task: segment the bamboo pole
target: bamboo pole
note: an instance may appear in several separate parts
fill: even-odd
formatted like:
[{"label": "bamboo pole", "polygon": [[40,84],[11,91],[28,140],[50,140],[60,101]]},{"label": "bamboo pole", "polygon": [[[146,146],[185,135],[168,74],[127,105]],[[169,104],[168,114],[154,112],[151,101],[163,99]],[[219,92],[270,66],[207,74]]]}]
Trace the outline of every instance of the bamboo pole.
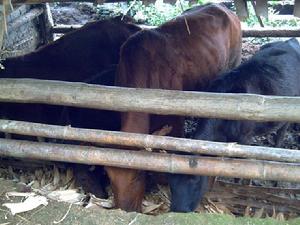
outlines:
[{"label": "bamboo pole", "polygon": [[242,31],[243,37],[300,37],[300,29],[278,29],[279,28],[273,29],[264,28],[262,29],[246,29]]},{"label": "bamboo pole", "polygon": [[125,111],[146,112],[155,114],[189,116],[230,119],[235,120],[274,121],[300,122],[300,97],[273,96],[268,96],[249,94],[211,93],[199,92],[193,92],[153,89],[140,89],[130,88],[110,87],[80,83],[76,83],[57,81],[51,81],[28,79],[8,79],[4,78],[0,80],[0,102],[35,103],[73,106],[98,109],[103,109],[119,111]]},{"label": "bamboo pole", "polygon": [[[277,29],[279,28],[273,29],[266,28],[262,28],[260,29],[245,29],[242,31],[243,37],[291,37],[300,37],[300,29]],[[82,25],[57,25],[53,27],[52,28],[52,33],[67,33],[71,31],[76,30],[82,27]],[[148,27],[149,28],[155,28],[154,26]]]},{"label": "bamboo pole", "polygon": [[74,128],[67,126],[59,126],[25,122],[4,120],[0,120],[0,131],[10,133],[24,135],[45,137],[50,138],[88,142],[103,144],[124,146],[142,148],[162,149],[167,150],[184,152],[198,154],[212,155],[230,157],[237,157],[288,162],[296,162],[300,163],[300,151],[279,148],[275,148],[256,146],[251,146],[239,145],[235,143],[222,143],[188,139],[151,135],[130,133],[90,129]]},{"label": "bamboo pole", "polygon": [[213,176],[237,177],[251,179],[278,180],[287,181],[300,182],[300,164],[284,163],[236,159],[232,159],[209,157],[203,157],[169,154],[140,151],[134,151],[114,149],[98,148],[87,146],[65,145],[12,140],[4,139],[0,139],[0,156],[22,158],[69,162],[87,164],[91,164],[143,170],[147,170],[161,172],[206,175]]}]

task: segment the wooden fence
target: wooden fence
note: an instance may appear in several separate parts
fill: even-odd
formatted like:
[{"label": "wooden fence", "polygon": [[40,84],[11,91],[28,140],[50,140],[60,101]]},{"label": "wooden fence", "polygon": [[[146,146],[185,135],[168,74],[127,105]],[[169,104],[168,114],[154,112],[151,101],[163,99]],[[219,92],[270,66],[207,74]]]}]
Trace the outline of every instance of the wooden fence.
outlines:
[{"label": "wooden fence", "polygon": [[[88,142],[146,149],[154,151],[131,151],[118,149],[45,143],[0,139],[0,156],[6,156],[37,159],[117,166],[127,168],[149,170],[173,173],[202,174],[206,175],[292,181],[300,182],[300,152],[295,150],[263,147],[257,146],[244,146],[233,143],[221,143],[159,136],[74,128],[16,121],[0,120],[0,131],[19,134]],[[247,94],[223,94],[161,90],[150,90],[110,87],[85,84],[55,81],[46,81],[27,79],[0,79],[0,102],[38,103],[124,111],[146,112],[155,114],[205,117],[238,120],[275,121],[300,122],[300,97],[267,96]],[[261,30],[243,30],[243,37],[300,37],[300,29],[265,29]],[[17,24],[13,25],[14,29],[22,24],[39,16],[44,12],[40,9],[33,9],[26,18],[21,19]],[[59,33],[64,33],[80,27],[52,27],[52,32]],[[52,2],[49,0],[13,0],[16,4],[21,3]],[[210,155],[205,157],[193,155],[181,155],[175,154],[171,151]],[[164,149],[169,153],[156,153],[154,149]],[[232,159],[239,156],[244,159]]]},{"label": "wooden fence", "polygon": [[234,94],[178,91],[155,89],[156,90],[146,89],[124,88],[111,87],[81,83],[76,83],[57,81],[51,81],[28,79],[0,79],[0,101],[4,102],[31,103],[42,103],[47,104],[72,106],[120,111],[124,111],[147,112],[155,114],[171,115],[192,116],[238,120],[273,121],[300,122],[300,98],[296,97],[276,96],[268,96],[249,94]]},{"label": "wooden fence", "polygon": [[[219,157],[201,157],[193,155],[179,155],[172,153],[165,153],[102,148],[83,146],[42,143],[0,139],[0,155],[16,157],[60,161],[107,165],[127,168],[149,170],[174,173],[199,174],[247,178],[293,181],[300,182],[300,153],[294,150],[270,148],[255,146],[244,146],[231,143],[221,143],[148,135],[92,130],[13,121],[0,120],[0,131],[35,136],[92,142],[103,144],[127,146],[150,149],[161,149],[216,156]],[[53,104],[122,111],[133,111],[176,115],[264,121],[279,121],[300,122],[300,97],[267,96],[242,94],[227,94],[188,92],[178,91],[109,87],[79,83],[55,81],[47,81],[28,79],[0,79],[0,102],[36,103]],[[246,159],[234,159],[230,157],[241,157]]]}]

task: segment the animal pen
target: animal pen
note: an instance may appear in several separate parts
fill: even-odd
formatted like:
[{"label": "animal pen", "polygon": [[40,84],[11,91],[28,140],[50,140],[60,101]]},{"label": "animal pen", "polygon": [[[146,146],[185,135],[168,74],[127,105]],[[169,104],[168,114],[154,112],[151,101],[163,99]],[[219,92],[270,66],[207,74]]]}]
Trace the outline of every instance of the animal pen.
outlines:
[{"label": "animal pen", "polygon": [[[114,148],[45,143],[7,139],[0,139],[0,156],[55,161],[111,166],[160,172],[191,174],[240,178],[300,182],[300,152],[290,149],[240,145],[235,143],[223,143],[162,136],[117,132],[113,131],[97,130],[42,124],[0,119],[0,131],[15,134],[95,143],[99,144],[141,148],[146,151],[138,151],[122,150],[121,147]],[[25,103],[37,103],[119,111],[145,112],[162,115],[173,115],[216,118],[236,120],[252,120],[261,122],[278,121],[300,123],[300,97],[267,96],[247,94],[217,94],[213,93],[139,89],[112,87],[88,84],[57,81],[48,81],[29,79],[8,79],[0,78],[0,102]],[[55,27],[46,17],[47,7],[31,8],[24,20],[15,23],[10,29],[14,29],[19,26],[42,15],[44,23],[43,28],[43,43],[51,41],[53,33],[64,33],[77,28],[73,26]],[[263,29],[259,30],[243,30],[243,37],[300,37],[300,29]],[[54,1],[48,0],[15,0],[11,3],[20,4],[33,4]],[[299,203],[291,203],[296,213],[300,213]],[[176,154],[174,151],[194,154],[190,155]],[[295,14],[298,15],[298,7],[295,7]],[[164,152],[154,150],[156,149],[165,150]],[[265,3],[268,1],[256,1]],[[300,192],[294,189],[295,193]]]}]

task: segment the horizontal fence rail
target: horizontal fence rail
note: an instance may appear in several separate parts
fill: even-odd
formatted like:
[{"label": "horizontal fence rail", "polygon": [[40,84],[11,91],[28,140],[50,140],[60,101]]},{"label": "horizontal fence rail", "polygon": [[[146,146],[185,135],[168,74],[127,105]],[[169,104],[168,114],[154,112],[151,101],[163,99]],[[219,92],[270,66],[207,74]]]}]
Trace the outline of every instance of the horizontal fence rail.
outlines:
[{"label": "horizontal fence rail", "polygon": [[[287,29],[277,28],[275,29],[262,28],[258,29],[243,29],[242,32],[243,37],[292,37],[300,37],[300,29]],[[78,29],[82,27],[82,25],[77,25],[73,24],[75,25],[57,25],[51,28],[52,33],[62,33],[62,34],[70,32]],[[142,28],[155,28],[155,26],[142,26]]]},{"label": "horizontal fence rail", "polygon": [[46,160],[101,165],[121,167],[126,168],[147,170],[161,172],[207,175],[212,176],[218,176],[248,178],[270,180],[276,180],[300,182],[300,164],[290,163],[283,163],[254,160],[232,159],[209,157],[185,156],[181,155],[158,153],[154,153],[142,151],[135,151],[112,149],[70,145],[55,144],[39,143],[35,142],[0,139],[0,156],[23,158]]},{"label": "horizontal fence rail", "polygon": [[300,97],[270,96],[247,94],[209,93],[151,89],[140,89],[130,88],[110,87],[80,83],[76,83],[57,81],[51,81],[28,79],[3,79],[0,79],[0,102],[35,103],[61,105],[120,111],[127,111],[144,112],[156,114],[204,117],[238,120],[275,121],[300,122]]},{"label": "horizontal fence rail", "polygon": [[234,143],[224,143],[178,138],[153,135],[140,134],[120,132],[99,130],[76,128],[65,126],[48,125],[35,123],[15,121],[5,120],[0,120],[0,131],[10,133],[33,136],[70,140],[85,142],[91,142],[101,144],[126,146],[128,147],[147,148],[168,150],[199,154],[212,155],[230,157],[238,157],[265,160],[270,160],[286,162],[296,162],[300,163],[300,151],[279,148],[275,148],[256,146],[239,145]]},{"label": "horizontal fence rail", "polygon": [[291,28],[289,29],[275,28],[271,29],[265,28],[262,28],[258,29],[243,29],[242,33],[243,37],[300,37],[300,29],[295,29]]}]

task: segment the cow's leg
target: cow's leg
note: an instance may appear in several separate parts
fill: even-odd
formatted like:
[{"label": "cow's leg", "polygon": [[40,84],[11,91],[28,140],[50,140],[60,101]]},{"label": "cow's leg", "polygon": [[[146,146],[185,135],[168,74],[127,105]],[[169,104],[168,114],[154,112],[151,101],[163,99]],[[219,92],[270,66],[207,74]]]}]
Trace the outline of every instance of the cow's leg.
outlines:
[{"label": "cow's leg", "polygon": [[[106,170],[110,179],[111,184],[116,206],[117,207],[127,211],[141,211],[142,200],[143,200],[145,189],[145,175],[143,171],[136,170],[112,167],[105,167]],[[149,115],[144,113],[123,113],[121,116],[122,127],[121,130],[125,132],[144,133],[149,133]],[[130,155],[126,156],[130,159]]]}]

